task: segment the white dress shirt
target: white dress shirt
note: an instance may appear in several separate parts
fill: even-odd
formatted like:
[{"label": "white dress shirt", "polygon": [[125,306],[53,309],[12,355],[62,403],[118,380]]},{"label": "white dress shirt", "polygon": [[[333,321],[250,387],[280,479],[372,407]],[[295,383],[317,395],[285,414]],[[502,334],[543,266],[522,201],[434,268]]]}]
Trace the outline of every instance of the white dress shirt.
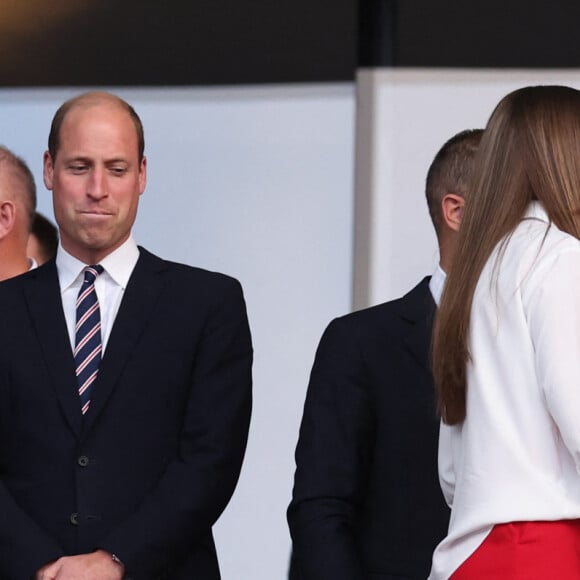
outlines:
[{"label": "white dress shirt", "polygon": [[[128,282],[139,257],[139,251],[133,238],[129,237],[122,245],[98,263],[105,269],[95,280],[95,289],[98,298],[101,318],[101,336],[104,353],[110,334],[115,319]],[[72,348],[74,351],[76,315],[76,299],[84,278],[83,270],[87,265],[71,255],[59,244],[56,258],[56,262],[65,319]]]},{"label": "white dress shirt", "polygon": [[468,337],[471,360],[467,368],[467,415],[463,424],[451,426],[442,424],[439,446],[439,470],[443,492],[452,509],[448,535],[435,550],[430,580],[446,580],[482,543],[495,524],[519,521],[548,521],[580,518],[580,241],[548,224],[547,214],[539,203],[534,201],[508,242],[503,255],[496,249],[483,269],[474,294]]}]

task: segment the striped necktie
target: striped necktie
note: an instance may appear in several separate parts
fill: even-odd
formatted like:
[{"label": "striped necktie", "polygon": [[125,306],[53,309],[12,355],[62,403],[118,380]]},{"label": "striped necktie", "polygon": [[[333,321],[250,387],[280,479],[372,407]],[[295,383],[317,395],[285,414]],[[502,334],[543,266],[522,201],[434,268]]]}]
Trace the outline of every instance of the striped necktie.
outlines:
[{"label": "striped necktie", "polygon": [[84,281],[80,288],[76,303],[75,349],[74,355],[78,388],[81,404],[81,411],[83,415],[87,412],[90,404],[92,385],[96,378],[101,358],[102,347],[101,336],[100,310],[94,284],[97,276],[103,272],[103,267],[99,265],[87,266],[84,271]]}]

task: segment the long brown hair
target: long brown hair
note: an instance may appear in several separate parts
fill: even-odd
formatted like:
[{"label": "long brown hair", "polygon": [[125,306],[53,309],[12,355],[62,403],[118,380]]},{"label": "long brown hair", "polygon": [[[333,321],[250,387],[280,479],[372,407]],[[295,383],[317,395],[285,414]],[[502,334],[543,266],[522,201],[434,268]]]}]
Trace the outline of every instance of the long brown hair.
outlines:
[{"label": "long brown hair", "polygon": [[505,96],[495,108],[486,127],[477,155],[472,185],[466,197],[466,207],[462,222],[456,251],[436,319],[433,343],[433,368],[440,415],[447,424],[460,424],[466,416],[466,368],[469,361],[468,333],[474,292],[483,267],[499,243],[508,243],[510,234],[521,220],[531,200],[540,200],[552,223],[562,230],[580,239],[580,91],[563,86],[539,86],[519,89]]}]

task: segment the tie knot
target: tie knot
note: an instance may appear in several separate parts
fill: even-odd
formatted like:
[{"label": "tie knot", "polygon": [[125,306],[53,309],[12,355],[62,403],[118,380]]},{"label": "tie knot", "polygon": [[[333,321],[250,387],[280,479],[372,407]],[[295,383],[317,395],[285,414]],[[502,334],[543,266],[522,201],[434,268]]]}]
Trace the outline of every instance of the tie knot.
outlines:
[{"label": "tie knot", "polygon": [[94,283],[97,276],[103,272],[103,267],[99,264],[95,265],[87,266],[84,271],[84,282],[90,284]]}]

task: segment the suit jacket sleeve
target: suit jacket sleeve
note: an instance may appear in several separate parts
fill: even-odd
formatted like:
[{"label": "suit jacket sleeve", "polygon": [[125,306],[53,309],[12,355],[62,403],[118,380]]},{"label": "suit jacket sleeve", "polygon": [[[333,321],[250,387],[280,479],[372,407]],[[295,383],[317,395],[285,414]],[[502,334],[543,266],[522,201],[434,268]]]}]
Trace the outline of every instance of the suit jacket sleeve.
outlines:
[{"label": "suit jacket sleeve", "polygon": [[[64,555],[63,549],[56,540],[39,525],[19,504],[14,498],[5,482],[6,475],[3,470],[0,474],[0,579],[28,579],[43,565]],[[13,416],[11,406],[10,384],[11,380],[10,371],[5,364],[0,364],[0,428],[2,432],[10,427]],[[20,461],[21,451],[13,445],[7,448],[4,439],[0,443],[0,454],[3,463],[6,455],[13,455]],[[3,305],[10,304],[11,312],[15,313],[15,319],[21,321],[25,318],[23,311],[2,293]],[[3,323],[7,329],[12,328],[14,322],[2,316]],[[3,341],[0,346],[4,354],[8,351]],[[11,281],[2,283],[7,287]],[[5,338],[5,332],[1,338]]]},{"label": "suit jacket sleeve", "polygon": [[172,561],[178,561],[195,539],[205,535],[224,509],[232,494],[238,478],[245,449],[251,409],[251,376],[252,348],[244,301],[238,282],[227,279],[229,283],[225,291],[216,292],[213,301],[213,310],[208,314],[201,342],[196,353],[189,398],[182,430],[179,457],[168,465],[159,483],[136,512],[111,533],[99,546],[117,555],[123,561],[130,576],[136,578],[148,578]]},{"label": "suit jacket sleeve", "polygon": [[353,330],[344,318],[332,322],[322,336],[311,375],[296,454],[297,465],[292,501],[288,510],[288,520],[292,537],[295,562],[301,580],[362,580],[363,574],[354,538],[357,512],[362,500],[373,442],[373,418],[368,391],[368,378],[365,371],[365,363]]},{"label": "suit jacket sleeve", "polygon": [[31,577],[43,565],[65,555],[56,541],[22,511],[16,503],[2,482],[0,482],[0,511],[4,524],[0,526],[0,578],[21,578],[26,579]]}]

